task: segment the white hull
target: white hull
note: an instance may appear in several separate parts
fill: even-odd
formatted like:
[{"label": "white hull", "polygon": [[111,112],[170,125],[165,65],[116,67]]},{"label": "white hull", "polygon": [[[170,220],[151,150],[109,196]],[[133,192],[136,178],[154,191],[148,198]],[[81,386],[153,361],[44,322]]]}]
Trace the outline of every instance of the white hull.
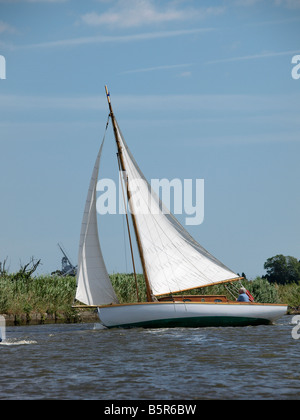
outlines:
[{"label": "white hull", "polygon": [[125,304],[98,307],[98,313],[101,323],[108,328],[118,327],[127,328],[138,327],[151,328],[174,327],[195,327],[218,326],[237,326],[252,325],[269,324],[274,322],[285,314],[288,307],[284,305],[268,304],[242,303],[227,303],[165,302]]}]

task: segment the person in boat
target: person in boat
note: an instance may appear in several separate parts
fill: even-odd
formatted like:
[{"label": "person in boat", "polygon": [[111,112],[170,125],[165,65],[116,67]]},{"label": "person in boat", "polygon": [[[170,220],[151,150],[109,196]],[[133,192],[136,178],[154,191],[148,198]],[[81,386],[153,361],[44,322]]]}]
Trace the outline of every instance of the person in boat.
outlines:
[{"label": "person in boat", "polygon": [[243,287],[239,289],[239,297],[237,299],[238,302],[248,302],[250,301],[248,296],[246,292],[246,289]]}]

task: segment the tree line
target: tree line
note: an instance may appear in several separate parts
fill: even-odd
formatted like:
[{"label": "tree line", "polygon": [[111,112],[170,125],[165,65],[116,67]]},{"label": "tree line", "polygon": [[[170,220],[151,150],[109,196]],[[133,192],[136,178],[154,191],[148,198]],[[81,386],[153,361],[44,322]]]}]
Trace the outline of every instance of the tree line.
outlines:
[{"label": "tree line", "polygon": [[[279,253],[278,255],[268,258],[264,264],[264,269],[266,270],[266,274],[262,275],[261,278],[266,279],[269,283],[274,284],[282,285],[296,283],[300,283],[300,260],[294,257],[290,256],[285,256]],[[36,270],[40,264],[42,260],[35,260],[33,256],[28,263],[24,265],[21,265],[19,271],[13,274],[14,279],[17,280],[19,278],[30,278]],[[7,258],[2,262],[0,262],[0,276],[8,275],[8,269],[6,268]],[[247,279],[247,275],[243,272],[241,276]],[[59,272],[51,273],[52,274],[59,274]]]},{"label": "tree line", "polygon": [[267,273],[261,277],[267,279],[269,283],[274,283],[283,285],[288,284],[296,283],[300,283],[300,260],[294,257],[290,256],[285,256],[281,254],[272,257],[267,259],[264,265],[264,269],[265,269]]}]

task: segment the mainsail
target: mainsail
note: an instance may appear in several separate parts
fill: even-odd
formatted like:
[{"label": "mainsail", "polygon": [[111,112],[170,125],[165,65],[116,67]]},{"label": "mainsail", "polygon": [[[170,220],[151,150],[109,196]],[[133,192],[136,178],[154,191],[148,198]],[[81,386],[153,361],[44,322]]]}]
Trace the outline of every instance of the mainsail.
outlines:
[{"label": "mainsail", "polygon": [[115,133],[118,137],[127,177],[128,187],[131,192],[130,204],[130,211],[134,213],[142,248],[148,278],[153,294],[157,296],[202,287],[221,282],[237,279],[238,275],[224,265],[194,240],[173,215],[168,212],[158,197],[152,190],[134,159],[123,137],[114,116],[116,130]]},{"label": "mainsail", "polygon": [[85,209],[82,222],[80,240],[78,259],[77,289],[76,296],[77,300],[88,305],[97,305],[115,303],[119,303],[112,286],[103,258],[100,246],[98,232],[96,202],[96,188],[101,156],[104,140],[103,140],[96,160],[91,179],[86,202]]}]

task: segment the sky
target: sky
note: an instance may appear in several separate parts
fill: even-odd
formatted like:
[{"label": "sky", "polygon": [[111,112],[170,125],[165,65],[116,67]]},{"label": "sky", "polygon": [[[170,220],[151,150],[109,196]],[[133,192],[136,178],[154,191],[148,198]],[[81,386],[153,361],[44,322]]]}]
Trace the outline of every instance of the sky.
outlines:
[{"label": "sky", "polygon": [[[6,258],[11,273],[32,258],[41,259],[39,274],[46,274],[60,268],[62,255],[56,243],[62,242],[73,264],[77,264],[80,228],[88,186],[95,159],[103,137],[108,114],[104,85],[108,85],[115,114],[127,143],[147,179],[204,179],[204,221],[199,225],[185,227],[200,244],[234,271],[252,278],[264,274],[264,261],[278,254],[290,255],[300,259],[299,183],[300,175],[300,80],[293,56],[300,55],[300,0],[294,0],[85,0],[0,0],[0,55],[6,59],[6,78],[0,79],[0,262]],[[123,216],[111,215],[99,218],[99,229],[102,249],[109,272],[132,272]],[[116,153],[111,125],[107,131],[100,176],[117,179]],[[179,220],[184,224],[185,216],[178,215]]]}]

